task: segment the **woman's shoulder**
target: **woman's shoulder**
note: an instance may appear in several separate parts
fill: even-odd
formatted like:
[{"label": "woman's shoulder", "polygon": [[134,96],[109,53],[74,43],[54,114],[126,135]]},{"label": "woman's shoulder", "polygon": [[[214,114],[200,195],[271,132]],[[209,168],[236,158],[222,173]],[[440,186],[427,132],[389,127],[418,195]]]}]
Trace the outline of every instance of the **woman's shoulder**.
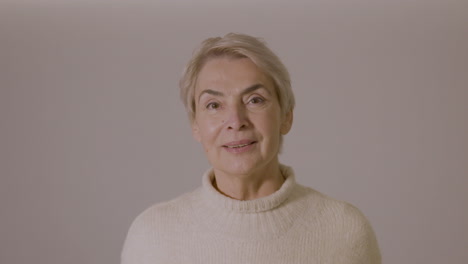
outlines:
[{"label": "woman's shoulder", "polygon": [[[304,212],[298,219],[299,224],[297,227],[302,231],[307,231],[311,236],[319,239],[323,245],[331,246],[329,248],[339,248],[343,254],[339,254],[340,257],[360,259],[359,263],[381,263],[380,251],[375,234],[371,225],[367,218],[360,209],[351,203],[334,198],[308,187],[300,186],[299,189],[302,190],[302,199],[297,200],[304,205]],[[343,263],[338,260],[337,263]]]},{"label": "woman's shoulder", "polygon": [[128,230],[123,249],[121,253],[122,263],[142,263],[142,259],[148,257],[148,254],[161,254],[155,251],[154,245],[178,235],[183,234],[190,225],[191,221],[191,200],[196,199],[199,189],[182,195],[174,199],[168,201],[157,203],[146,209],[134,218]]},{"label": "woman's shoulder", "polygon": [[188,221],[190,219],[190,215],[192,208],[191,202],[198,194],[200,190],[196,188],[196,190],[181,195],[173,199],[166,201],[155,203],[136,216],[131,225],[130,229],[156,230],[154,229],[168,230],[172,226],[178,226],[182,222]]},{"label": "woman's shoulder", "polygon": [[334,198],[321,192],[309,187],[298,185],[299,191],[299,202],[304,204],[305,208],[305,217],[308,221],[313,220],[322,222],[339,226],[359,226],[368,225],[368,220],[361,210],[350,202],[345,201]]}]

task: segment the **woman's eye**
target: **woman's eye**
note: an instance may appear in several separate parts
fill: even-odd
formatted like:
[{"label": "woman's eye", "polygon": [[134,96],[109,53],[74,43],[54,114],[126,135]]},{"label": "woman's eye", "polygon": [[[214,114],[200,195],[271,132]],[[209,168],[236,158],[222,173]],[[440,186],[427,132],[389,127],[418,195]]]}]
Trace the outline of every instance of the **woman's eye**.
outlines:
[{"label": "woman's eye", "polygon": [[215,102],[210,102],[212,103],[207,104],[206,108],[209,109],[215,109],[219,108],[219,104]]},{"label": "woman's eye", "polygon": [[254,104],[258,104],[264,102],[264,99],[260,97],[255,97],[253,98],[248,102]]}]

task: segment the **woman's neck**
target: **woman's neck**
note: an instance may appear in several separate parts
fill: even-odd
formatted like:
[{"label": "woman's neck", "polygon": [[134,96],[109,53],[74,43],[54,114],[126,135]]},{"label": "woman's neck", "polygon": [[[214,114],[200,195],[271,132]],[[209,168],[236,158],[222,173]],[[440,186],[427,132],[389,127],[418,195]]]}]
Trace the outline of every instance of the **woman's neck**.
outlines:
[{"label": "woman's neck", "polygon": [[281,172],[278,164],[275,166],[269,166],[264,169],[260,169],[248,175],[231,175],[215,169],[215,176],[213,182],[213,187],[215,188],[224,195],[237,200],[252,200],[267,196],[277,191],[281,187],[285,180],[285,179]]}]

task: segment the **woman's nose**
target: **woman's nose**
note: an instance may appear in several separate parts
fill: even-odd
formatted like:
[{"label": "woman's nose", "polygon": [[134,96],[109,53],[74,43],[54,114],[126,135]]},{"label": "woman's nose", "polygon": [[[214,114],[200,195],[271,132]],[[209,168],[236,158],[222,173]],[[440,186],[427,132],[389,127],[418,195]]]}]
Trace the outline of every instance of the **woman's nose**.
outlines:
[{"label": "woman's nose", "polygon": [[234,130],[240,130],[245,128],[249,126],[249,122],[245,107],[240,106],[234,106],[230,108],[228,112],[227,123],[226,122],[227,129]]}]

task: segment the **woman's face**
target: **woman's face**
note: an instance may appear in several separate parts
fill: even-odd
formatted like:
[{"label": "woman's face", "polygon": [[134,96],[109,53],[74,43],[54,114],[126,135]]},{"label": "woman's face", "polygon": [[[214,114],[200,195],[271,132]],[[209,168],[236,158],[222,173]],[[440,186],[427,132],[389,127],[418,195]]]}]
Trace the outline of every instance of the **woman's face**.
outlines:
[{"label": "woman's face", "polygon": [[273,84],[257,67],[249,58],[235,58],[222,57],[209,60],[204,66],[199,74],[195,90],[195,117],[191,127],[195,139],[199,141],[203,146],[209,161],[217,173],[221,172],[228,175],[248,175],[267,170],[278,164],[278,154],[281,134],[285,134],[290,130],[292,122],[292,112],[282,117],[280,108]]}]

